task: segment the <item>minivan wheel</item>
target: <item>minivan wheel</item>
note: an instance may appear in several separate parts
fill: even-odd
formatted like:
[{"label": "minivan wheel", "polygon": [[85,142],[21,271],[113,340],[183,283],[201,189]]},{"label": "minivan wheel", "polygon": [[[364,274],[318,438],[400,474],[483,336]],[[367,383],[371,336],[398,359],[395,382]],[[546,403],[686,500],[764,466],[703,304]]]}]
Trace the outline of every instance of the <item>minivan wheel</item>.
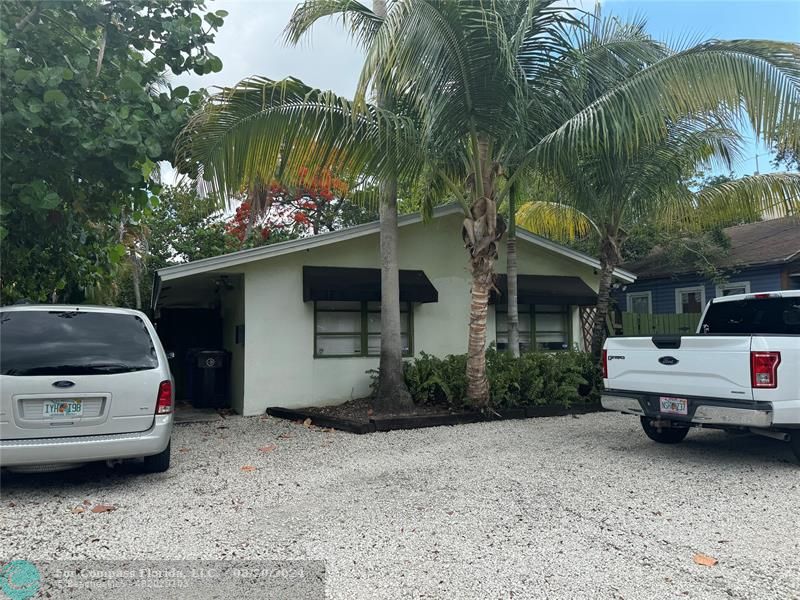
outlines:
[{"label": "minivan wheel", "polygon": [[675,444],[681,442],[688,435],[689,427],[681,428],[657,428],[651,424],[651,417],[640,417],[642,427],[645,433],[650,439],[659,443],[668,444]]},{"label": "minivan wheel", "polygon": [[158,454],[150,456],[144,457],[144,461],[143,470],[149,473],[156,473],[165,472],[170,467],[170,459],[171,441],[164,450]]},{"label": "minivan wheel", "polygon": [[796,429],[791,432],[789,442],[791,448],[794,454],[798,461],[800,461],[800,429]]}]

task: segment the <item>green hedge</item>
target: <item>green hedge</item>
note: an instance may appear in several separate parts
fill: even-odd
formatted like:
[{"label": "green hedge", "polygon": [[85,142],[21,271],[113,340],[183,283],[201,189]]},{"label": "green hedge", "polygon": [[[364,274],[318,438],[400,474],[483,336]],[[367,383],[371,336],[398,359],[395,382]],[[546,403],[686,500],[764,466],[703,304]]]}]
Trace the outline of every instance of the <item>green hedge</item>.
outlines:
[{"label": "green hedge", "polygon": [[[590,353],[573,351],[553,353],[537,352],[524,353],[519,359],[491,348],[486,353],[487,371],[490,387],[490,406],[494,408],[509,408],[532,405],[569,405],[595,402],[599,401],[602,379],[598,368]],[[466,398],[466,355],[450,355],[440,358],[421,352],[418,357],[404,364],[405,381],[416,404],[441,406],[456,410],[470,408]]]}]

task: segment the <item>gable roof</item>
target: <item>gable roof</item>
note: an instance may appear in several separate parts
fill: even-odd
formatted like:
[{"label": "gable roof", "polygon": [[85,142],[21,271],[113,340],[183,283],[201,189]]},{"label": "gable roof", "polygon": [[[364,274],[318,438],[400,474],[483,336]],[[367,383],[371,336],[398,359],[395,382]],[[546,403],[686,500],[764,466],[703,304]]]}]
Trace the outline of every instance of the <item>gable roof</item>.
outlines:
[{"label": "gable roof", "polygon": [[[344,241],[376,233],[380,230],[380,223],[376,221],[335,231],[240,251],[163,268],[157,271],[157,277],[162,281],[166,281],[237,266],[251,262]],[[590,256],[524,230],[518,227],[517,234],[518,238],[586,265],[599,269],[600,261]],[[460,213],[462,209],[456,203],[435,208],[433,218]],[[418,213],[401,216],[397,219],[400,227],[422,222],[422,216]],[[629,283],[635,280],[636,276],[624,269],[615,269],[614,276]]]},{"label": "gable roof", "polygon": [[[792,216],[729,227],[723,230],[732,245],[725,256],[716,261],[714,266],[718,268],[735,268],[784,264],[800,257],[800,218]],[[663,251],[657,249],[645,258],[624,265],[625,269],[636,273],[639,278],[655,278],[668,277],[674,274],[691,273],[695,269],[675,267],[664,260]]]}]

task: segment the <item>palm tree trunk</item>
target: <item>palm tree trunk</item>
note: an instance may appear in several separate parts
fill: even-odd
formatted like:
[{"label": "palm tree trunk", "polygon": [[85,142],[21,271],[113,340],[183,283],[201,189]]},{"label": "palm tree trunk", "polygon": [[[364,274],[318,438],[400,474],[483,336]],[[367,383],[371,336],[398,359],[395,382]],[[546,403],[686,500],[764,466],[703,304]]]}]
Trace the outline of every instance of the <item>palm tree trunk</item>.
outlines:
[{"label": "palm tree trunk", "polygon": [[497,214],[494,185],[494,172],[490,154],[490,142],[486,136],[478,135],[474,138],[476,181],[476,196],[470,208],[470,216],[464,220],[463,234],[467,248],[470,254],[470,269],[472,277],[470,315],[466,372],[467,380],[467,398],[470,404],[479,408],[487,407],[490,399],[485,357],[486,333],[489,293],[494,283],[494,262],[497,257],[497,243],[505,228],[502,217]]},{"label": "palm tree trunk", "polygon": [[486,371],[485,347],[486,341],[486,327],[489,293],[492,285],[493,273],[492,262],[484,257],[474,257],[471,261],[472,279],[468,349],[466,370],[467,378],[467,394],[470,404],[481,409],[489,404],[489,387]]},{"label": "palm tree trunk", "polygon": [[[398,236],[397,191],[397,178],[387,178],[380,182],[380,238],[381,260],[381,346],[378,381],[378,387],[373,403],[374,409],[379,412],[395,412],[413,409],[413,402],[404,380],[403,372],[399,288],[399,265],[397,243]],[[378,18],[385,19],[387,15],[386,0],[373,0],[373,12]],[[379,87],[376,91],[376,104],[380,107],[387,105],[385,92]]]},{"label": "palm tree trunk", "polygon": [[516,214],[516,185],[512,184],[509,194],[509,213],[508,236],[506,243],[507,257],[507,309],[508,331],[508,348],[513,357],[519,357],[520,353],[519,336],[519,319],[517,297],[517,253],[515,232],[516,228],[515,222]]},{"label": "palm tree trunk", "polygon": [[399,272],[397,241],[398,236],[397,193],[397,180],[388,180],[381,183],[380,228],[381,272],[381,345],[377,394],[373,402],[374,410],[381,412],[396,412],[413,408],[413,401],[405,383],[403,373],[400,307]]},{"label": "palm tree trunk", "polygon": [[140,311],[142,307],[140,267],[139,260],[133,249],[130,249],[130,256],[132,276],[132,284],[135,301],[135,308]]},{"label": "palm tree trunk", "polygon": [[591,350],[594,356],[599,359],[606,336],[606,321],[609,310],[610,295],[613,273],[617,261],[616,257],[617,253],[614,249],[616,245],[613,240],[605,239],[601,242],[601,254],[600,259],[601,263],[597,305],[593,327]]}]

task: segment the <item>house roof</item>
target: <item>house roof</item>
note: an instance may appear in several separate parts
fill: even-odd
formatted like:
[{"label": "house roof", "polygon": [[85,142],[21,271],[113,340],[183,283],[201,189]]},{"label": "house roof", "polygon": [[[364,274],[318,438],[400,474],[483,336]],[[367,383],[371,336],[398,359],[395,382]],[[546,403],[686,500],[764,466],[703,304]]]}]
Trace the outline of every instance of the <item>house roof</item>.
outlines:
[{"label": "house roof", "polygon": [[[731,247],[725,256],[716,261],[714,266],[718,268],[736,268],[782,264],[800,258],[800,218],[793,216],[728,227],[723,230],[730,241]],[[666,262],[662,250],[657,249],[646,257],[624,265],[625,269],[637,274],[637,278],[660,278],[682,273],[689,273],[695,270],[689,267],[682,269]]]},{"label": "house roof", "polygon": [[[380,232],[379,222],[373,222],[313,236],[240,251],[163,268],[157,271],[157,283],[153,292],[157,294],[158,280],[166,281],[233,267],[255,261],[348,240]],[[594,268],[601,268],[598,260],[590,256],[529,232],[518,227],[517,232],[518,238],[576,261]],[[462,209],[456,204],[450,204],[434,209],[433,219],[452,214],[460,213]],[[399,227],[421,222],[422,218],[419,213],[402,215],[398,219]],[[615,277],[629,283],[635,280],[636,276],[624,269],[616,269],[614,273]]]}]

